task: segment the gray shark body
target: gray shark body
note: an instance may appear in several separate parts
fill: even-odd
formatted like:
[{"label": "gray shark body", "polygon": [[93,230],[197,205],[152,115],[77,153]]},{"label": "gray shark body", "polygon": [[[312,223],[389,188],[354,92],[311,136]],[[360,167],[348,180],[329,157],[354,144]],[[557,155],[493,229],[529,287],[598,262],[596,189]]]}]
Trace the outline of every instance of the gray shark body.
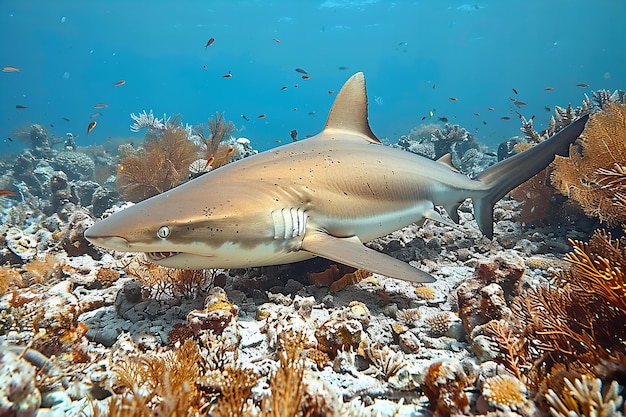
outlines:
[{"label": "gray shark body", "polygon": [[556,154],[566,155],[569,146],[582,132],[586,118],[582,118],[539,145],[490,167],[473,180],[458,172],[448,164],[382,145],[370,129],[367,117],[367,99],[363,74],[358,72],[348,80],[336,98],[323,131],[314,137],[285,145],[227,165],[171,190],[123,210],[97,223],[86,231],[85,237],[94,244],[119,251],[145,252],[151,261],[164,266],[189,269],[251,267],[295,262],[318,256],[392,277],[417,282],[433,282],[432,276],[403,262],[368,248],[361,243],[380,237],[425,218],[444,221],[434,208],[443,205],[454,221],[458,222],[457,208],[467,197],[472,199],[478,225],[486,236],[492,237],[492,206],[513,188],[530,178],[550,163]]}]

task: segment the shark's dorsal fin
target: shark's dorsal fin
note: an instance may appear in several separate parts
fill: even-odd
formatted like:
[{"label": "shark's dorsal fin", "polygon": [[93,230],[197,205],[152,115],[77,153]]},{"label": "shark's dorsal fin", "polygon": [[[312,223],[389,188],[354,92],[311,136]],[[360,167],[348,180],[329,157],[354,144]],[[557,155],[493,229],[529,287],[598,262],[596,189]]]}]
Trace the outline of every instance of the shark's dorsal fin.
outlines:
[{"label": "shark's dorsal fin", "polygon": [[364,75],[361,71],[351,77],[343,86],[337,96],[331,109],[323,131],[332,130],[339,130],[348,131],[363,136],[363,138],[372,143],[381,144],[380,140],[372,133],[368,120],[368,103]]},{"label": "shark's dorsal fin", "polygon": [[459,173],[460,172],[454,165],[452,161],[452,158],[451,153],[446,153],[446,154],[439,158],[436,162],[438,162],[449,167],[452,171]]}]

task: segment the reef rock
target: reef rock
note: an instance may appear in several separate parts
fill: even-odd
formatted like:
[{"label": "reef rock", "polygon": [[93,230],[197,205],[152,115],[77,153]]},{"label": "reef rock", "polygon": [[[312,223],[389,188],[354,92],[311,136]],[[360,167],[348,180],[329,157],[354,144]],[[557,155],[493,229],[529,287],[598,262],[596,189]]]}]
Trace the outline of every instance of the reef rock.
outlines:
[{"label": "reef rock", "polygon": [[33,366],[13,352],[7,349],[0,349],[0,385],[0,416],[28,417],[34,415],[41,403],[41,395],[35,384],[36,380],[36,370]]}]

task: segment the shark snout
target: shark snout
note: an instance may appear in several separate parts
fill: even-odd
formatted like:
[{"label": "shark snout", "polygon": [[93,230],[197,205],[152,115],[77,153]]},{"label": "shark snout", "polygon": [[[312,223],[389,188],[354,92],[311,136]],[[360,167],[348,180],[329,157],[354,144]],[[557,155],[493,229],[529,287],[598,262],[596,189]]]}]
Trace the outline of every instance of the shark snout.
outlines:
[{"label": "shark snout", "polygon": [[129,242],[125,239],[121,237],[117,236],[103,236],[96,233],[90,228],[85,231],[84,236],[88,241],[95,245],[109,249],[122,251],[126,251],[130,248]]}]

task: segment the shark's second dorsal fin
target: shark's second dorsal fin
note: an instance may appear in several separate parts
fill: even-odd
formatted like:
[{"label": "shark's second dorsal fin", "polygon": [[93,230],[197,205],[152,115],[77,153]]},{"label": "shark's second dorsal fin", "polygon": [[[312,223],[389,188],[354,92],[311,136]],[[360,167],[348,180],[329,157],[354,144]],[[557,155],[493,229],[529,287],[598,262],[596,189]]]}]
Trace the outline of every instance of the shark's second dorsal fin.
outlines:
[{"label": "shark's second dorsal fin", "polygon": [[458,173],[460,172],[454,165],[452,161],[452,157],[450,153],[446,153],[446,154],[439,158],[436,162],[438,162],[448,167],[453,171]]},{"label": "shark's second dorsal fin", "polygon": [[358,72],[348,79],[338,94],[331,109],[325,125],[324,130],[333,129],[348,131],[361,135],[367,140],[373,143],[380,144],[380,141],[371,130],[368,120],[368,103],[364,75],[362,72]]}]

